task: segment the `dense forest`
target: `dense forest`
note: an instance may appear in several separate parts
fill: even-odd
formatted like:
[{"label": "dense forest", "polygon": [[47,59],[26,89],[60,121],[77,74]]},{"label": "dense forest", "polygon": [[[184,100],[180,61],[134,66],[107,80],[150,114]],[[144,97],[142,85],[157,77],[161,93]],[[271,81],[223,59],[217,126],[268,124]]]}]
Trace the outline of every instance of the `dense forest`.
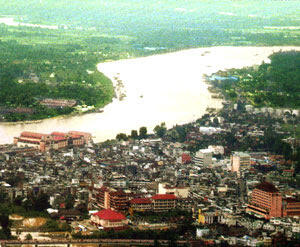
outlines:
[{"label": "dense forest", "polygon": [[260,106],[280,107],[291,108],[295,109],[300,107],[300,97],[299,99],[300,91],[300,51],[290,51],[288,52],[282,52],[274,53],[269,57],[270,61],[262,63],[259,67],[256,66],[239,69],[231,69],[227,71],[219,71],[216,75],[221,76],[211,81],[213,85],[221,89],[222,93],[228,98],[234,101],[241,99],[245,100],[255,106],[262,107]]},{"label": "dense forest", "polygon": [[[85,50],[84,42],[74,41],[70,43],[57,42],[49,43],[38,42],[35,38],[39,34],[34,32],[34,28],[8,28],[1,26],[0,31],[7,40],[4,37],[0,42],[0,107],[2,114],[2,119],[9,121],[40,119],[73,112],[75,108],[65,107],[60,107],[50,108],[40,104],[40,101],[46,98],[57,99],[76,100],[77,104],[101,107],[110,102],[114,94],[114,91],[110,80],[101,73],[97,71],[96,64],[104,58],[92,48]],[[16,34],[22,29],[22,38],[14,40],[8,40],[8,34],[12,33]],[[23,109],[19,112],[9,110],[14,108]],[[25,40],[30,37],[32,40],[31,44]],[[44,35],[45,30],[40,30],[40,35]],[[63,40],[65,36],[61,35],[59,39]],[[109,49],[108,45],[102,49]],[[30,111],[24,111],[24,109],[32,109]],[[113,42],[108,38],[109,43]],[[104,38],[102,41],[105,46]]]},{"label": "dense forest", "polygon": [[[296,1],[227,1],[185,0],[171,1],[104,0],[100,1],[70,0],[14,0],[8,1],[0,0],[0,121],[12,121],[41,119],[74,112],[74,107],[48,107],[40,103],[44,99],[75,100],[77,105],[87,105],[99,108],[110,102],[114,94],[112,84],[105,76],[96,70],[96,64],[105,61],[149,55],[194,47],[225,45],[238,46],[269,45],[300,45],[299,36],[299,18],[297,18],[300,8]],[[265,102],[273,106],[280,96],[286,97],[282,104],[292,106],[287,99],[296,95],[287,95],[285,90],[293,91],[294,85],[285,82],[285,88],[276,88],[277,84],[268,83],[270,89],[255,93],[252,100],[257,106]],[[277,72],[266,67],[273,75]],[[254,73],[259,81],[260,75]],[[262,65],[260,73],[265,69]],[[293,98],[292,102],[298,100]],[[292,72],[288,75],[292,77]]]}]

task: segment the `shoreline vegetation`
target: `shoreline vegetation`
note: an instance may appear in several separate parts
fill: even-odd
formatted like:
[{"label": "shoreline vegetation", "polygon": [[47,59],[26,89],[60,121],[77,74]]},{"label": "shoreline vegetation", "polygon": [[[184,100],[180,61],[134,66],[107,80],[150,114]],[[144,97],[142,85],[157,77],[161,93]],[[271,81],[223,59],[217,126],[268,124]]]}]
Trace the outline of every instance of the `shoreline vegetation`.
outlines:
[{"label": "shoreline vegetation", "polygon": [[[284,26],[279,25],[282,21],[282,17],[278,16],[273,1],[261,3],[251,1],[247,1],[240,5],[219,1],[208,3],[201,1],[191,0],[184,9],[179,6],[184,2],[164,3],[155,1],[142,3],[148,12],[142,11],[140,4],[123,1],[117,5],[113,2],[105,0],[100,3],[96,1],[84,2],[85,8],[78,8],[80,0],[73,4],[63,0],[54,4],[50,1],[44,1],[37,4],[36,0],[28,0],[25,5],[22,1],[13,0],[8,3],[1,0],[3,7],[0,11],[0,121],[11,122],[45,119],[77,112],[86,107],[90,111],[101,108],[110,103],[116,94],[121,101],[127,97],[124,85],[119,83],[117,88],[113,88],[112,81],[96,69],[97,64],[110,61],[143,57],[201,47],[239,46],[248,47],[255,46],[259,47],[270,46],[299,46],[298,31],[294,11],[297,6],[294,2],[275,2],[284,14]],[[259,14],[253,14],[251,9],[255,6]],[[211,16],[217,16],[219,21],[217,25]],[[231,9],[227,13],[224,8]]]},{"label": "shoreline vegetation", "polygon": [[300,101],[299,97],[300,91],[300,87],[299,83],[300,79],[300,51],[292,50],[290,51],[280,51],[270,55],[267,61],[258,66],[252,66],[239,69],[234,68],[223,71],[219,71],[210,76],[206,76],[205,80],[211,85],[208,89],[213,95],[214,98],[223,98],[231,101],[235,103],[242,101],[254,107],[264,107],[281,108],[300,109]]}]

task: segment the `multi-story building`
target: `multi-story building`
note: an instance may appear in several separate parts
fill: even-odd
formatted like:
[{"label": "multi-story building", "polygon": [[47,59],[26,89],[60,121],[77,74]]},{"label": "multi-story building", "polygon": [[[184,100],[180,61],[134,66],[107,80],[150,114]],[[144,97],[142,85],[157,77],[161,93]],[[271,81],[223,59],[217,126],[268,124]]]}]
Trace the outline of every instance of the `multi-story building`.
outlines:
[{"label": "multi-story building", "polygon": [[43,152],[48,151],[52,149],[56,150],[72,146],[81,146],[87,143],[88,135],[91,140],[91,135],[88,133],[80,132],[76,132],[76,134],[72,132],[66,133],[57,132],[53,132],[50,134],[45,134],[23,131],[19,137],[14,137],[14,144],[20,147],[33,147]]},{"label": "multi-story building", "polygon": [[100,188],[94,188],[93,191],[93,206],[100,209],[102,208],[105,209],[112,209],[118,211],[127,211],[129,207],[129,195],[120,190],[121,191],[116,191],[115,189],[103,186]]},{"label": "multi-story building", "polygon": [[300,201],[295,199],[289,198],[283,200],[283,216],[287,217],[292,216],[300,216]]},{"label": "multi-story building", "polygon": [[130,206],[133,211],[145,212],[146,211],[152,211],[153,209],[152,205],[152,201],[148,198],[135,198],[130,201]]},{"label": "multi-story building", "polygon": [[167,211],[175,208],[176,206],[176,196],[173,194],[157,194],[153,196],[152,195],[151,201],[152,199],[153,206],[153,210],[156,212]]},{"label": "multi-story building", "polygon": [[252,192],[251,198],[246,210],[247,212],[251,212],[255,214],[260,215],[267,219],[269,219],[273,217],[281,217],[282,215],[282,197],[277,188],[272,184],[268,182],[265,181],[256,186]]},{"label": "multi-story building", "polygon": [[176,208],[176,203],[177,197],[173,194],[157,194],[149,198],[136,198],[131,200],[130,203],[130,208],[134,211],[138,211],[143,212],[148,211],[161,212],[171,210]]},{"label": "multi-story building", "polygon": [[189,187],[175,187],[168,185],[170,184],[164,183],[159,183],[158,188],[158,194],[173,194],[177,197],[183,198],[187,198],[189,194]]},{"label": "multi-story building", "polygon": [[112,192],[108,193],[108,204],[109,208],[110,208],[117,211],[127,211],[129,207],[129,202],[128,195],[122,191],[115,191],[117,192]]},{"label": "multi-story building", "polygon": [[208,166],[212,164],[212,151],[209,149],[200,149],[196,154],[194,157],[193,162],[194,160],[195,164],[200,165]]},{"label": "multi-story building", "polygon": [[233,152],[231,156],[231,170],[232,172],[236,172],[238,173],[242,170],[249,169],[250,167],[250,160],[251,156],[247,153],[241,152]]}]

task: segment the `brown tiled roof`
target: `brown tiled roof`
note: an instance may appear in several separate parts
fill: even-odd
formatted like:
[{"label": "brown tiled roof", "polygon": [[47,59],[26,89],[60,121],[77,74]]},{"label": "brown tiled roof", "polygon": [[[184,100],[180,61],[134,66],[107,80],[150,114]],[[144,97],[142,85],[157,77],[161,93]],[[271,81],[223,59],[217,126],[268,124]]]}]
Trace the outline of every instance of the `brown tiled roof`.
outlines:
[{"label": "brown tiled roof", "polygon": [[273,193],[278,192],[278,189],[272,184],[268,182],[265,181],[261,183],[254,188],[262,190],[266,192],[271,192]]}]

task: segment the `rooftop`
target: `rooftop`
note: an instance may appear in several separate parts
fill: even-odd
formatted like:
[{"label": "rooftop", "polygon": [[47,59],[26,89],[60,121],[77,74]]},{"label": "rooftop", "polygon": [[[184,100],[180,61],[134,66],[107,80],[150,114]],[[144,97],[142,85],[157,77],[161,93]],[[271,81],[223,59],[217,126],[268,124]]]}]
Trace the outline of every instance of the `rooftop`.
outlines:
[{"label": "rooftop", "polygon": [[258,189],[262,190],[266,192],[271,192],[273,193],[278,192],[278,189],[272,184],[268,182],[265,181],[261,183],[256,186],[255,188]]},{"label": "rooftop", "polygon": [[97,216],[102,219],[105,220],[113,221],[124,220],[127,218],[122,214],[118,212],[114,211],[110,209],[103,209],[105,210],[97,211],[99,212],[92,214],[96,216]]},{"label": "rooftop", "polygon": [[133,199],[129,202],[132,204],[150,204],[151,202],[151,200],[147,198],[137,198]]},{"label": "rooftop", "polygon": [[157,194],[153,196],[152,199],[157,200],[172,200],[176,199],[176,196],[173,194]]}]

